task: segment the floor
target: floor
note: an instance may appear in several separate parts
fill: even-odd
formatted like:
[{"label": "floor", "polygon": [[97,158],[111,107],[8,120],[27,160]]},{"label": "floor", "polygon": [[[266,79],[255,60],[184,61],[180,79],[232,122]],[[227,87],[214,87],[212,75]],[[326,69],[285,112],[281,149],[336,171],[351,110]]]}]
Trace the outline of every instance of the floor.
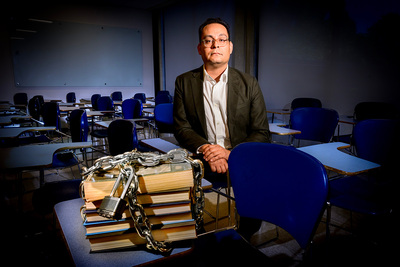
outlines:
[{"label": "floor", "polygon": [[[2,175],[0,183],[1,197],[0,201],[2,214],[1,227],[3,231],[3,242],[6,246],[3,255],[16,265],[28,265],[38,264],[42,266],[72,266],[71,261],[60,232],[56,225],[52,214],[42,216],[35,211],[32,204],[32,194],[39,186],[39,171],[25,171],[23,175],[23,201],[22,210],[18,210],[18,198],[15,175],[11,174]],[[313,256],[317,266],[392,266],[396,260],[398,229],[398,222],[391,218],[384,218],[376,219],[358,214],[352,214],[352,232],[340,228],[350,229],[350,215],[348,211],[332,207],[332,223],[341,227],[330,226],[331,235],[328,241],[325,234],[326,225],[324,217],[318,228],[314,241]],[[290,235],[282,229],[278,228],[279,236],[278,240],[273,240],[276,235],[276,227],[264,221],[259,231],[252,236],[250,242],[281,266],[301,266],[302,252],[300,248]],[[66,169],[58,171],[50,170],[45,172],[45,182],[49,182],[81,177],[76,166],[71,169]],[[232,203],[230,221],[228,215],[226,198],[221,197],[220,204],[220,217],[217,229],[235,226],[234,202]],[[209,192],[205,194],[206,199],[205,210],[212,215],[216,215],[217,193]],[[204,214],[205,231],[212,231],[216,229],[215,221],[209,216]]]}]

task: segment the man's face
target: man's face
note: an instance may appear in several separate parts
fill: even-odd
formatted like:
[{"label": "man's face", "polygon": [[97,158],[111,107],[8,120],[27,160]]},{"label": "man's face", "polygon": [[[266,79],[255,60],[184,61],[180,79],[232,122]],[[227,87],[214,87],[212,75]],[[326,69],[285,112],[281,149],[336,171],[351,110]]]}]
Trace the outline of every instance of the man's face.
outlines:
[{"label": "man's face", "polygon": [[[207,46],[203,41],[199,43],[198,47],[198,52],[201,56],[203,60],[204,64],[209,65],[218,66],[227,65],[229,61],[230,55],[233,50],[233,44],[229,40],[228,32],[224,26],[218,23],[213,23],[204,27],[201,39],[211,41],[208,48]],[[221,47],[222,43],[218,40],[227,40],[225,46]]]}]

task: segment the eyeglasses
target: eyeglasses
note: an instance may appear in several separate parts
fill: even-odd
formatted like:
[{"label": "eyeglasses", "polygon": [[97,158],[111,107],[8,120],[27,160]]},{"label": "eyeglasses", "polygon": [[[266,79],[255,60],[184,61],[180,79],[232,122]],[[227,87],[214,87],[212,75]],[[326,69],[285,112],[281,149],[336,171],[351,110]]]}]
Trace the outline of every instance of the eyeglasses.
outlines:
[{"label": "eyeglasses", "polygon": [[221,47],[225,47],[229,40],[230,39],[224,39],[220,38],[220,39],[207,38],[207,39],[200,40],[206,48],[207,48],[211,47],[214,42],[215,44],[215,46]]}]

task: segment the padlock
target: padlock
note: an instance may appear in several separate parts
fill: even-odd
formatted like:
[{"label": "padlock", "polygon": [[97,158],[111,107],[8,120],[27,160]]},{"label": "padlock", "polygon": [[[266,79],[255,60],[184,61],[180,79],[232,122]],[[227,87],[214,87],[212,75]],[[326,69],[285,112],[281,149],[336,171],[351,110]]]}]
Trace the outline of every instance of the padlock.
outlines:
[{"label": "padlock", "polygon": [[124,174],[120,173],[113,187],[109,196],[105,196],[100,206],[97,210],[100,216],[111,219],[118,220],[122,218],[122,214],[126,208],[127,203],[124,199],[126,194],[133,179],[134,171],[132,167],[128,167],[129,173],[129,177],[124,186],[123,192],[121,193],[120,197],[114,197],[114,194],[117,190]]},{"label": "padlock", "polygon": [[119,220],[122,218],[122,214],[126,208],[126,206],[127,202],[125,200],[118,197],[109,196],[105,196],[98,210],[99,215],[110,219]]}]

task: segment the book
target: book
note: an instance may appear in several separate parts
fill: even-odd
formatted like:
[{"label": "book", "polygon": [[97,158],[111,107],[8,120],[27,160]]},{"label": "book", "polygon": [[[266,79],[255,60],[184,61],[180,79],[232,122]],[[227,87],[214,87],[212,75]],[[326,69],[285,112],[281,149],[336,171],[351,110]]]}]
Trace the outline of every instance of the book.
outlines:
[{"label": "book", "polygon": [[[142,205],[149,206],[159,204],[188,203],[191,201],[190,190],[183,190],[185,191],[169,192],[165,193],[145,194],[137,195],[138,203]],[[83,214],[85,218],[83,219],[87,222],[91,222],[112,220],[101,216],[97,213],[97,209],[100,207],[102,200],[91,202],[86,202],[85,207]],[[127,208],[122,215],[122,219],[129,218],[131,214]]]},{"label": "book", "polygon": [[[147,243],[146,239],[141,238],[137,233],[135,229],[131,229],[130,232],[119,235],[105,236],[97,238],[92,238],[88,239],[90,243],[92,253],[93,252],[105,251],[109,250],[130,248],[145,244]],[[155,240],[160,241],[166,241],[170,242],[191,239],[197,238],[196,233],[195,225],[190,225],[188,226],[176,227],[172,228],[152,230],[152,234]]]},{"label": "book", "polygon": [[[158,165],[159,166],[149,167],[139,166],[136,172],[139,179],[139,183],[138,194],[168,192],[182,190],[188,190],[194,185],[193,178],[193,171],[190,163],[185,162],[183,163],[170,163]],[[101,200],[106,196],[110,194],[116,180],[119,170],[115,168],[105,173],[95,173],[88,179],[83,182],[84,199],[89,202]],[[122,185],[120,185],[115,195],[120,195],[123,189]],[[110,178],[111,176],[115,178]]]},{"label": "book", "polygon": [[[96,238],[106,236],[122,234],[126,232],[135,227],[132,217],[116,221],[107,221],[89,222],[87,221],[83,224],[86,228],[86,238]],[[166,215],[162,216],[154,216],[148,217],[153,230],[158,229],[164,229],[183,226],[194,225],[195,223],[191,213],[187,212],[188,213]]]}]

